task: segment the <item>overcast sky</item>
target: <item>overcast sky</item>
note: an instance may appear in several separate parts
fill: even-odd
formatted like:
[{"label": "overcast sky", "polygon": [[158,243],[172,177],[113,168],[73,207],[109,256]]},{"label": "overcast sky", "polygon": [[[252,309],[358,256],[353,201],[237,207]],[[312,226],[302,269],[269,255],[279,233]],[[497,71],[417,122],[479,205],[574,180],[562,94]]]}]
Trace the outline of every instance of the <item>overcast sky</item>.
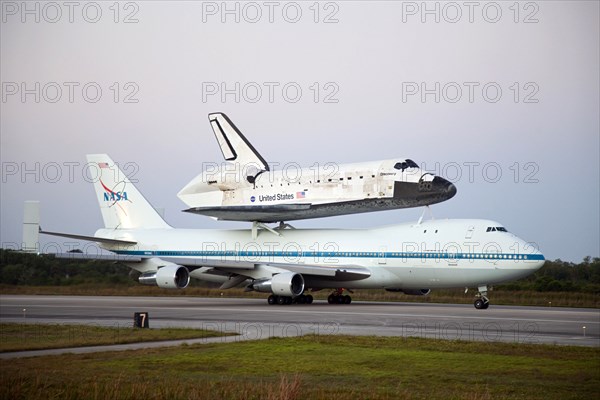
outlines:
[{"label": "overcast sky", "polygon": [[[181,212],[186,207],[175,194],[202,169],[203,163],[223,161],[206,116],[213,111],[225,112],[270,163],[354,162],[407,157],[456,183],[458,194],[449,201],[432,207],[434,218],[481,218],[497,220],[523,239],[538,243],[546,258],[578,262],[585,256],[600,256],[599,2],[593,1],[479,2],[380,2],[159,2],[22,2],[2,1],[1,48],[1,241],[4,248],[21,241],[23,200],[42,201],[42,226],[48,230],[92,234],[103,224],[92,186],[82,178],[86,153],[107,153],[136,176],[138,187],[156,207],[164,207],[167,221],[178,228],[248,227],[245,223],[227,223]],[[422,210],[411,209],[297,222],[296,227],[370,227],[418,220]]]}]

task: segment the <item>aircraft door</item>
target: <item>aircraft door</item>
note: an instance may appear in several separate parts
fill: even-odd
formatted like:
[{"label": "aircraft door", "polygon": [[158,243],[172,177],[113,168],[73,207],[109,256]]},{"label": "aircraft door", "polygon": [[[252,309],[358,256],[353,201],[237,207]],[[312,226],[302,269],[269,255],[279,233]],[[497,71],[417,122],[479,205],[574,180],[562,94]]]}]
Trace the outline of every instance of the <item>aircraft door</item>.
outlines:
[{"label": "aircraft door", "polygon": [[475,229],[474,226],[469,226],[469,227],[466,234],[465,239],[471,239],[473,235],[474,229]]},{"label": "aircraft door", "polygon": [[387,247],[385,246],[381,246],[379,250],[377,258],[378,258],[378,264],[383,265],[387,264],[386,255]]}]

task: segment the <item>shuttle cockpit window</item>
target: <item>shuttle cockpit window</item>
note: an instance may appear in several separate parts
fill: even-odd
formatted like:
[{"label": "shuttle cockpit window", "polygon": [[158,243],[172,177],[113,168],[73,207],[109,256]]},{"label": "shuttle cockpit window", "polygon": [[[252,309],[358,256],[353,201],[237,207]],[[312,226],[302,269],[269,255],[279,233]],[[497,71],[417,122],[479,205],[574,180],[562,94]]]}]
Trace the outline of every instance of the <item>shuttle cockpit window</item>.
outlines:
[{"label": "shuttle cockpit window", "polygon": [[419,168],[419,166],[412,160],[408,159],[403,162],[399,162],[394,165],[394,168],[399,170],[403,171],[408,168]]}]

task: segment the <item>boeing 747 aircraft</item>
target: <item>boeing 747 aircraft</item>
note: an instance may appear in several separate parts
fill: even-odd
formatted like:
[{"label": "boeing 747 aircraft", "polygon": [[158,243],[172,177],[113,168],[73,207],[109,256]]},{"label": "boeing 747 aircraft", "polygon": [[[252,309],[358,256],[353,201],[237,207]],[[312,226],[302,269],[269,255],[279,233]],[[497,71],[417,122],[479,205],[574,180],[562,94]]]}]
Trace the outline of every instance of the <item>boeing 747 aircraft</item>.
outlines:
[{"label": "boeing 747 aircraft", "polygon": [[[139,283],[165,288],[184,289],[192,278],[221,283],[221,289],[243,286],[248,290],[269,293],[268,304],[312,303],[311,290],[332,289],[329,302],[339,304],[352,302],[350,296],[344,293],[353,289],[383,289],[413,295],[427,295],[431,289],[477,287],[479,292],[474,303],[477,310],[489,307],[488,285],[519,279],[532,273],[544,265],[544,256],[533,246],[506,230],[500,223],[486,220],[431,220],[372,229],[291,229],[229,230],[175,229],[168,225],[108,156],[101,154],[87,156],[90,165],[97,165],[98,177],[94,184],[105,227],[97,230],[93,236],[41,231],[41,233],[97,242],[103,248],[117,254],[112,258],[123,262],[140,273]],[[39,218],[26,211],[24,242],[30,248],[38,240]],[[70,253],[71,258],[79,255]]]},{"label": "boeing 747 aircraft", "polygon": [[267,223],[396,209],[429,205],[448,200],[456,194],[456,187],[445,179],[422,170],[413,160],[405,158],[371,162],[339,165],[334,163],[316,164],[309,168],[288,168],[272,171],[265,160],[224,113],[209,114],[210,123],[227,164],[205,170],[190,182],[179,192],[178,197],[190,207],[186,211],[224,220],[246,221]]}]

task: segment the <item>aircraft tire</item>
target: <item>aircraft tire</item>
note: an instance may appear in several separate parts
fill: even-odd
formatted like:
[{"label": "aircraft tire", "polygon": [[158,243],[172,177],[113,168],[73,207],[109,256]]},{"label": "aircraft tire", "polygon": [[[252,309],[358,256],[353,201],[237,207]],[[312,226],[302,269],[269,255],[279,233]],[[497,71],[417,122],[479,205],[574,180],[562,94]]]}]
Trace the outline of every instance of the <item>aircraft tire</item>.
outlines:
[{"label": "aircraft tire", "polygon": [[276,296],[277,298],[277,303],[278,305],[282,305],[286,304],[286,298],[283,296]]},{"label": "aircraft tire", "polygon": [[346,295],[344,297],[344,304],[350,304],[352,300],[351,297],[352,296]]},{"label": "aircraft tire", "polygon": [[337,303],[335,296],[332,294],[328,296],[328,303],[331,304]]},{"label": "aircraft tire", "polygon": [[312,304],[314,299],[313,300],[313,296],[309,294],[310,295],[306,295],[306,304]]},{"label": "aircraft tire", "polygon": [[336,297],[338,298],[336,299],[338,304],[345,304],[345,296],[340,295]]},{"label": "aircraft tire", "polygon": [[269,305],[273,305],[277,303],[277,296],[273,295],[270,295],[268,298],[268,303]]},{"label": "aircraft tire", "polygon": [[477,309],[483,309],[488,308],[485,306],[485,302],[481,299],[476,299],[474,302],[474,307]]}]

